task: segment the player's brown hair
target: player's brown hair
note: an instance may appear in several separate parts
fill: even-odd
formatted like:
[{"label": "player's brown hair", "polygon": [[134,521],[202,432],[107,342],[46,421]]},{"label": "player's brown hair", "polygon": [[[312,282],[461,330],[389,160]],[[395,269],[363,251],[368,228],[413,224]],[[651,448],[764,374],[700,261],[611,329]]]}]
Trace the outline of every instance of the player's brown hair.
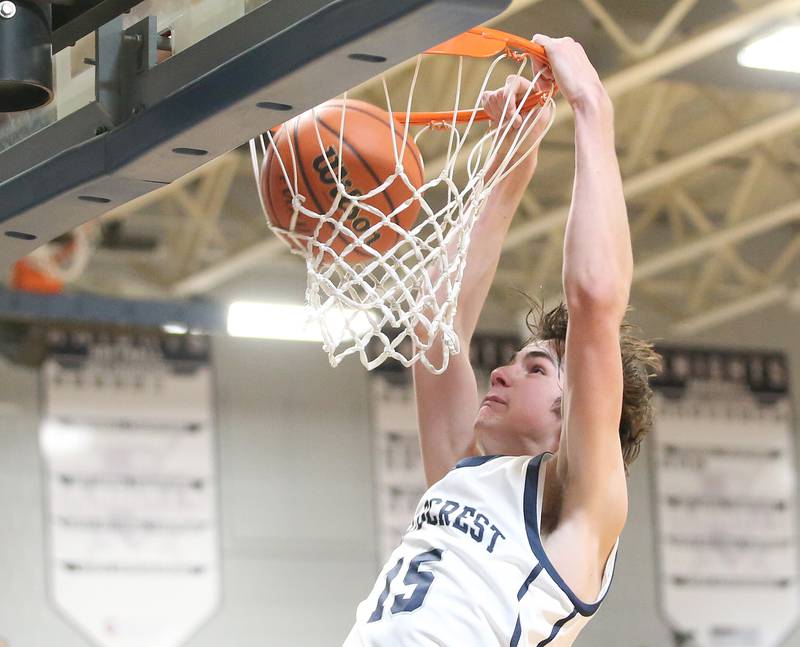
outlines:
[{"label": "player's brown hair", "polygon": [[[619,431],[623,458],[626,469],[639,454],[641,442],[653,427],[654,417],[652,401],[652,390],[649,380],[661,367],[661,358],[651,343],[637,336],[638,328],[624,321],[620,328],[620,341],[623,375],[623,400]],[[568,320],[567,305],[561,303],[549,310],[545,310],[543,305],[532,302],[531,308],[526,318],[526,323],[531,335],[525,345],[534,342],[552,342],[561,362],[565,345]]]}]

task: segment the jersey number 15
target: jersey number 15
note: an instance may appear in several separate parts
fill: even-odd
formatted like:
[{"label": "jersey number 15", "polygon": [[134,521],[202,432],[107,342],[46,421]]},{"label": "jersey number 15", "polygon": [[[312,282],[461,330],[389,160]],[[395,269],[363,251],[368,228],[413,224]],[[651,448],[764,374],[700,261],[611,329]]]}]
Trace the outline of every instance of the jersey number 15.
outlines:
[{"label": "jersey number 15", "polygon": [[[434,549],[419,554],[410,560],[403,582],[406,586],[414,586],[413,590],[407,595],[395,595],[390,611],[393,615],[398,613],[414,611],[422,606],[430,586],[434,579],[434,574],[429,571],[419,571],[420,567],[427,563],[440,561],[442,557],[442,549]],[[369,623],[381,620],[393,580],[397,577],[403,566],[404,558],[400,558],[391,570],[386,574],[386,584],[379,598],[375,609],[368,620]]]}]

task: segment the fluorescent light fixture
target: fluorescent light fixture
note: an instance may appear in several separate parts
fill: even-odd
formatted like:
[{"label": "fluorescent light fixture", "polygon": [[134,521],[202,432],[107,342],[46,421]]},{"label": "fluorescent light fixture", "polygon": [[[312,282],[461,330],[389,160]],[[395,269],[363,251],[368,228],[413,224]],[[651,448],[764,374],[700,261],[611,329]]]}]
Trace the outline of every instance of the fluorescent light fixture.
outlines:
[{"label": "fluorescent light fixture", "polygon": [[[299,341],[322,342],[323,336],[318,324],[310,321],[305,307],[300,305],[247,302],[234,302],[229,307],[227,324],[228,334],[232,336]],[[326,324],[333,341],[338,342],[351,337],[345,322],[359,334],[370,330],[371,326],[366,312],[349,311],[345,312],[330,311],[326,317]]]},{"label": "fluorescent light fixture", "polygon": [[737,58],[739,64],[746,67],[796,73],[800,73],[800,25],[793,25],[781,28],[749,44],[739,51]]},{"label": "fluorescent light fixture", "polygon": [[173,322],[168,322],[161,326],[163,331],[169,334],[176,334],[180,335],[188,333],[188,328],[184,324]]}]

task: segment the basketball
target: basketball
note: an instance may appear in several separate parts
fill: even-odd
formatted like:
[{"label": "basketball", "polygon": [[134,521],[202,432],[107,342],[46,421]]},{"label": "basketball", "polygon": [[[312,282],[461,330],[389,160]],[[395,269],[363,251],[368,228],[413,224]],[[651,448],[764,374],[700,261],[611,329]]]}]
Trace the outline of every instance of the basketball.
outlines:
[{"label": "basketball", "polygon": [[[343,197],[334,212],[330,213],[337,195],[337,173],[341,161],[341,180],[348,194],[355,196],[366,195],[378,187],[395,172],[396,164],[389,113],[366,102],[355,100],[332,100],[283,124],[273,135],[274,147],[268,144],[260,173],[260,188],[267,216],[273,226],[305,236],[314,236],[351,264],[376,258],[366,247],[382,254],[392,248],[403,235],[385,223],[371,230],[382,221],[380,215]],[[405,230],[413,226],[420,208],[417,200],[402,208],[398,208],[413,195],[412,189],[399,176],[388,187],[362,202],[391,217],[391,222]],[[422,186],[424,174],[421,153],[409,136],[402,158],[403,169],[411,184],[417,189]],[[326,214],[341,224],[339,228],[329,220],[317,230],[321,220],[299,212],[294,224],[292,199],[296,181],[296,192],[305,199],[305,208],[320,214]],[[402,146],[403,126],[395,122],[394,135],[398,156]],[[339,149],[343,108],[345,112],[341,159]],[[306,247],[303,240],[288,239],[294,247]],[[331,254],[324,254],[323,263],[333,261]],[[359,236],[369,230],[367,236],[360,240]]]}]

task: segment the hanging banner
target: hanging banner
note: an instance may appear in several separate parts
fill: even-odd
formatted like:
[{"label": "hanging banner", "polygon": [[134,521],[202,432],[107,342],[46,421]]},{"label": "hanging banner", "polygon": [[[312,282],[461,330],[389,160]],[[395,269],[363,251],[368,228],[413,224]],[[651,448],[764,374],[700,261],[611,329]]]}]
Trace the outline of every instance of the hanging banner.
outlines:
[{"label": "hanging banner", "polygon": [[420,452],[413,387],[402,373],[396,376],[378,373],[371,378],[372,389],[374,444],[375,484],[376,506],[380,562],[385,561],[398,544],[410,522],[418,502],[426,489],[425,479]]},{"label": "hanging banner", "polygon": [[42,368],[43,406],[39,440],[46,468],[49,584],[51,598],[57,609],[95,644],[104,647],[179,647],[216,611],[220,599],[216,469],[209,343],[207,337],[52,330],[48,334],[49,355]]},{"label": "hanging banner", "polygon": [[[370,374],[372,387],[376,509],[381,564],[385,561],[398,544],[412,519],[418,502],[427,488],[420,452],[415,400],[411,374],[398,363],[387,362]],[[498,365],[507,363],[519,347],[519,341],[512,337],[475,336],[470,349],[472,366],[475,370],[479,393],[485,393],[488,388],[489,374]]]},{"label": "hanging banner", "polygon": [[779,645],[798,620],[798,573],[796,531],[796,480],[793,421],[786,356],[782,354],[661,348],[665,362],[664,373],[654,382],[657,411],[653,446],[660,570],[660,595],[663,611],[680,645],[703,647],[771,647]]}]

